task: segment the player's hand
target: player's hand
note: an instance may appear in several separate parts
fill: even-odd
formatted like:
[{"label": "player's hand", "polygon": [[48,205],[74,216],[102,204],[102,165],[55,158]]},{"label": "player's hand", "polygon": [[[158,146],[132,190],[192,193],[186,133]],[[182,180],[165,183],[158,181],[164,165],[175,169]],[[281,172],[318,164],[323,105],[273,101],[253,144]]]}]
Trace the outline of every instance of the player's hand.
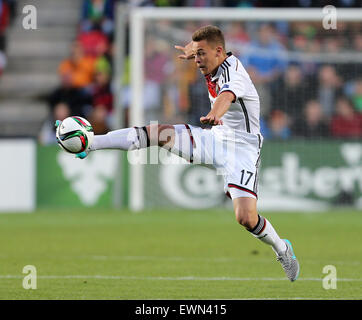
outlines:
[{"label": "player's hand", "polygon": [[179,55],[178,58],[185,60],[187,60],[194,59],[195,55],[192,48],[192,41],[189,43],[184,47],[177,45],[175,45],[175,48],[179,50],[183,51],[183,54]]},{"label": "player's hand", "polygon": [[220,119],[213,115],[206,115],[208,116],[202,117],[200,119],[201,124],[206,124],[213,125],[223,125],[223,121]]}]

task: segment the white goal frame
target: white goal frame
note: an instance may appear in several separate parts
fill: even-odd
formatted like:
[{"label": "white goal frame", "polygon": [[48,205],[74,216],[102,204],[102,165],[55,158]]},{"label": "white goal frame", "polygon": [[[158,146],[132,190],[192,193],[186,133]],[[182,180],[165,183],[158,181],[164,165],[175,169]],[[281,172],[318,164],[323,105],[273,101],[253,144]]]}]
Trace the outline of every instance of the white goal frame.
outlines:
[{"label": "white goal frame", "polygon": [[[279,9],[272,8],[268,9],[252,8],[248,9],[230,8],[135,8],[130,11],[130,40],[131,72],[130,71],[131,82],[130,126],[144,126],[143,97],[142,93],[144,81],[144,44],[145,20],[160,20],[164,19],[177,21],[194,20],[212,20],[235,21],[276,21],[280,20],[287,21],[318,21],[322,22],[326,15],[323,11],[323,8],[303,9],[296,8],[292,9]],[[145,208],[144,199],[144,169],[142,164],[129,164],[129,208],[134,212],[140,211]],[[337,8],[337,21],[362,21],[362,9],[343,9]]]}]

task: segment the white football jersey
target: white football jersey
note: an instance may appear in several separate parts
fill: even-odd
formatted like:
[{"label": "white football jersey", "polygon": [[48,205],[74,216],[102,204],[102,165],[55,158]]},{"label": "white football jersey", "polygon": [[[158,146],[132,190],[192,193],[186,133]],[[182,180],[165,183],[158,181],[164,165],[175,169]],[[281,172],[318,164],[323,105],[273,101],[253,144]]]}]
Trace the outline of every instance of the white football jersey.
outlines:
[{"label": "white football jersey", "polygon": [[228,110],[222,117],[223,125],[219,126],[213,126],[212,129],[218,135],[225,139],[234,137],[235,141],[245,140],[245,137],[251,137],[251,135],[258,138],[260,145],[262,137],[260,133],[260,104],[258,94],[248,74],[239,59],[230,53],[228,53],[228,56],[225,60],[219,67],[216,73],[213,77],[206,77],[211,105],[212,108],[217,96],[226,91],[233,92],[236,98],[231,104]]}]

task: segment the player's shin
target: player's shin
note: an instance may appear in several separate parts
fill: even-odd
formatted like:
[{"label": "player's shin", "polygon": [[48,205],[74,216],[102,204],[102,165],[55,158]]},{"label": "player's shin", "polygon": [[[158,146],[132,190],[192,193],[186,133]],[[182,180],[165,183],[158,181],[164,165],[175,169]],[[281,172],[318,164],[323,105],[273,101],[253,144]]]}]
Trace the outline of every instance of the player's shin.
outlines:
[{"label": "player's shin", "polygon": [[150,143],[146,127],[134,127],[132,128],[127,128],[111,131],[104,135],[95,135],[92,145],[90,147],[90,151],[105,149],[118,149],[127,151],[128,150],[142,149],[143,148],[149,147]]},{"label": "player's shin", "polygon": [[268,244],[272,246],[272,248],[276,254],[278,254],[285,251],[286,250],[286,246],[285,242],[281,239],[275,230],[272,225],[266,218],[259,215],[258,216],[258,222],[256,226],[251,230],[249,230],[255,237],[259,239],[263,242]]}]

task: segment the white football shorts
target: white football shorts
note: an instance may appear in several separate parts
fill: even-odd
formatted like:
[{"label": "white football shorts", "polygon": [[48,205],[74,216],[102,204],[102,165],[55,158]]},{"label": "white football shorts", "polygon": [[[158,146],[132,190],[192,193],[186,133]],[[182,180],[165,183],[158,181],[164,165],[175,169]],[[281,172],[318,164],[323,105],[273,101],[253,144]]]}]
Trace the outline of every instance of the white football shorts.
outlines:
[{"label": "white football shorts", "polygon": [[205,129],[185,124],[175,125],[175,142],[173,147],[170,151],[179,156],[194,164],[204,164],[213,166],[216,170],[217,174],[222,174],[224,179],[224,192],[232,199],[240,197],[249,197],[257,199],[258,175],[258,170],[260,163],[260,154],[262,143],[262,136],[248,133],[242,134],[238,133],[238,137],[233,138],[230,130],[224,135],[219,133],[223,131],[220,127],[216,130]]}]

